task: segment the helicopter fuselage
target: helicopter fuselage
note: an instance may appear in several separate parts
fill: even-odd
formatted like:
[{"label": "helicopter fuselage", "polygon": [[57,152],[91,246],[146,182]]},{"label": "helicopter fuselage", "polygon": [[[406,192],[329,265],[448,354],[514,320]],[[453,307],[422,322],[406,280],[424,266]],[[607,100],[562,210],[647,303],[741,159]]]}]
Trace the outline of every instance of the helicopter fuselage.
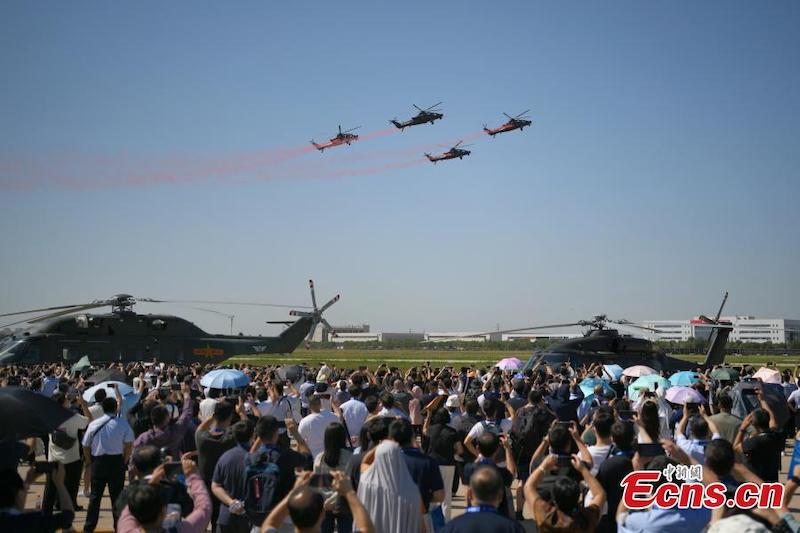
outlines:
[{"label": "helicopter fuselage", "polygon": [[0,364],[32,364],[54,362],[74,363],[86,355],[91,362],[110,361],[120,362],[157,360],[169,363],[218,363],[236,355],[253,355],[273,353],[292,353],[310,330],[312,319],[300,318],[277,337],[214,335],[206,332],[187,320],[169,315],[144,315],[131,312],[116,312],[102,315],[81,315],[55,318],[37,323],[27,329],[0,340]]}]

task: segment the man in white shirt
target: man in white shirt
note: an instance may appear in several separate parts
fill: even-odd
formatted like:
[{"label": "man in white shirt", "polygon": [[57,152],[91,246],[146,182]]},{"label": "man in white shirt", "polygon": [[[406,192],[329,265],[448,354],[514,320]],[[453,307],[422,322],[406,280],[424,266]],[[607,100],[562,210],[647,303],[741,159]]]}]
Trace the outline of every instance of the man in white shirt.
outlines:
[{"label": "man in white shirt", "polygon": [[206,399],[205,397],[199,404],[199,417],[202,423],[213,417],[216,405],[220,400],[221,390],[217,389],[208,388],[205,392]]},{"label": "man in white shirt", "polygon": [[[116,416],[118,408],[117,400],[113,398],[105,398],[102,403],[104,415],[89,424],[83,439],[84,453],[91,462],[91,494],[83,532],[92,533],[97,524],[101,500],[107,484],[111,501],[115,502],[123,488],[125,476],[125,468],[131,453],[134,436],[132,429],[125,419]],[[115,525],[118,517],[114,516]]]},{"label": "man in white shirt", "polygon": [[309,405],[310,413],[302,419],[298,427],[298,431],[310,450],[314,458],[324,450],[324,437],[325,431],[330,424],[339,422],[338,416],[329,411],[321,411],[321,401],[319,396],[313,395],[309,398]]},{"label": "man in white shirt", "polygon": [[361,398],[361,388],[356,385],[352,385],[349,389],[351,399],[343,403],[340,407],[343,419],[346,425],[347,430],[350,436],[351,442],[354,446],[358,445],[358,441],[361,430],[369,412]]}]

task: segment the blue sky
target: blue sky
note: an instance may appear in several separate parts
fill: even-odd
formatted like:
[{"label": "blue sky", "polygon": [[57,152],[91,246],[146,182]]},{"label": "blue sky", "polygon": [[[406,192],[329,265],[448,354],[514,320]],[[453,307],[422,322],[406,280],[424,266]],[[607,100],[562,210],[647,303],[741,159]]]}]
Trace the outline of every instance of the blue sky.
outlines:
[{"label": "blue sky", "polygon": [[[302,304],[308,302],[306,279],[314,276],[321,297],[343,293],[328,317],[333,323],[368,322],[383,330],[493,328],[579,319],[598,312],[631,319],[678,318],[713,312],[724,290],[730,290],[729,312],[800,317],[798,194],[800,190],[800,5],[791,1],[644,2],[334,2],[309,4],[294,2],[9,2],[0,5],[0,183],[38,184],[31,189],[0,188],[0,222],[5,234],[0,312],[89,300],[120,292],[164,298],[244,299]],[[535,125],[531,130],[475,139],[470,158],[434,165],[417,163],[417,149],[476,135],[483,123],[500,125],[503,115],[530,108]],[[351,146],[274,162],[274,155],[329,137],[338,126],[362,126],[364,140]],[[387,119],[411,115],[411,104],[429,105],[442,100],[445,120],[389,135]],[[266,334],[262,320],[284,318],[283,313],[235,309],[238,330]],[[183,182],[114,186],[125,175],[168,176],[178,166]],[[226,330],[225,318],[175,307],[170,309],[213,331]],[[56,180],[65,175],[94,183],[92,188],[69,187]],[[209,175],[208,167],[229,169]]]}]

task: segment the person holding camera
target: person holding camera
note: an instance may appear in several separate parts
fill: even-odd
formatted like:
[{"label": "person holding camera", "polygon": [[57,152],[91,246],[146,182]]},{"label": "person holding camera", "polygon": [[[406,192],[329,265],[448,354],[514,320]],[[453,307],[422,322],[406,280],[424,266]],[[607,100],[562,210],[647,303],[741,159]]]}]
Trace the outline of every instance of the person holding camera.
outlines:
[{"label": "person holding camera", "polygon": [[187,517],[181,518],[180,505],[172,504],[168,499],[161,484],[167,474],[166,465],[161,465],[155,469],[148,483],[137,485],[130,493],[127,505],[122,512],[115,530],[119,533],[135,533],[166,530],[178,533],[200,533],[205,531],[211,517],[211,500],[195,463],[184,456],[181,466],[193,504],[193,510]]},{"label": "person holding camera", "polygon": [[[63,463],[37,463],[29,469],[25,480],[20,476],[16,468],[6,468],[0,471],[0,531],[7,532],[14,532],[18,531],[43,533],[52,532],[57,530],[72,531],[72,524],[74,517],[74,510],[72,500],[64,484],[66,470]],[[50,510],[23,511],[28,490],[30,486],[37,476],[46,472],[51,479],[56,491],[61,511],[54,513]]]},{"label": "person holding camera", "polygon": [[[325,516],[325,503],[322,493],[308,486],[313,475],[310,471],[305,472],[297,477],[294,487],[273,509],[261,526],[261,533],[277,533],[282,527],[287,516],[291,518],[295,533],[308,532],[319,532]],[[373,533],[375,529],[368,513],[356,494],[348,477],[339,470],[331,471],[333,489],[347,504],[352,511],[354,525],[352,533]]]},{"label": "person holding camera", "polygon": [[578,455],[571,455],[572,468],[581,474],[583,480],[588,486],[592,495],[589,501],[581,502],[581,489],[579,484],[571,477],[559,476],[554,482],[550,490],[549,498],[543,498],[540,494],[537,485],[551,470],[557,466],[558,456],[550,453],[532,473],[524,486],[526,500],[533,512],[538,531],[543,533],[559,531],[595,531],[601,516],[601,510],[606,500],[606,494],[601,485]]}]

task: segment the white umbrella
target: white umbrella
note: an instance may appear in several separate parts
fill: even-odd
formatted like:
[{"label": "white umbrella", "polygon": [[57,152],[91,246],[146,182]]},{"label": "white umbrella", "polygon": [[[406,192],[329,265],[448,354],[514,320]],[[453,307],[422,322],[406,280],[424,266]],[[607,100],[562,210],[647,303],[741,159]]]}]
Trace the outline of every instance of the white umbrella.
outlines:
[{"label": "white umbrella", "polygon": [[753,376],[753,378],[761,379],[765,383],[780,384],[782,383],[780,371],[766,367],[761,367]]},{"label": "white umbrella", "polygon": [[640,377],[654,374],[658,374],[658,372],[652,368],[644,365],[636,365],[623,369],[623,375],[630,377]]},{"label": "white umbrella", "polygon": [[120,393],[123,397],[132,392],[133,392],[133,388],[129,385],[125,383],[116,381],[106,381],[88,388],[83,394],[83,399],[88,402],[93,402],[94,400],[96,391],[100,389],[105,389],[107,397],[115,398],[114,383],[118,386]]}]

